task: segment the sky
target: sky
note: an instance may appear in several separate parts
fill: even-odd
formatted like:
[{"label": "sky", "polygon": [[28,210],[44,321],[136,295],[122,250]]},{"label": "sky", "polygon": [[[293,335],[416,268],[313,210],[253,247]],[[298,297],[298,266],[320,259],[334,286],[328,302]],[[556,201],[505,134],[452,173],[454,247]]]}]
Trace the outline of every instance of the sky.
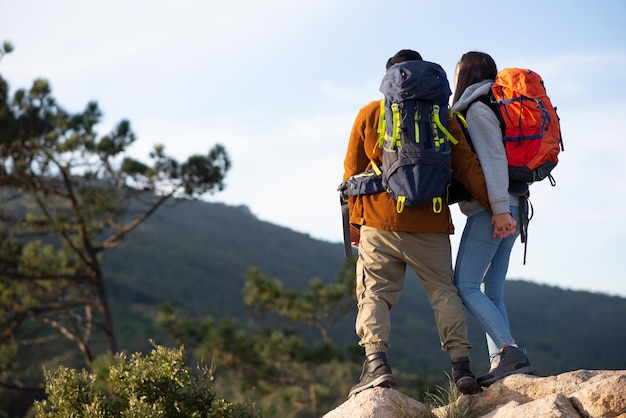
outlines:
[{"label": "sky", "polygon": [[[513,2],[449,0],[445,2],[414,0],[320,0],[301,2],[290,0],[177,0],[97,0],[0,0],[0,41],[11,41],[15,50],[0,61],[0,73],[9,83],[11,91],[30,87],[37,77],[50,81],[55,99],[68,111],[81,112],[89,101],[96,100],[104,115],[97,131],[104,136],[121,120],[128,118],[138,139],[128,152],[144,162],[155,144],[164,144],[166,153],[182,161],[192,154],[204,154],[217,142],[225,146],[232,162],[225,190],[203,198],[208,201],[247,206],[257,218],[330,242],[341,242],[342,232],[337,186],[341,182],[347,142],[356,113],[365,103],[382,98],[379,89],[387,59],[400,49],[411,48],[445,68],[452,86],[455,65],[463,53],[474,50],[490,53],[500,68],[513,67],[531,68],[543,77],[551,100],[558,107],[565,149],[553,174],[558,184],[538,183],[530,188],[534,214],[529,226],[527,260],[523,263],[523,245],[517,242],[512,253],[508,277],[574,290],[582,290],[626,297],[626,277],[620,259],[625,256],[626,147],[620,122],[626,118],[626,90],[622,68],[626,67],[626,2],[619,0],[587,2],[528,0],[515,7]],[[456,234],[450,236],[454,258],[466,217],[452,206]]]}]

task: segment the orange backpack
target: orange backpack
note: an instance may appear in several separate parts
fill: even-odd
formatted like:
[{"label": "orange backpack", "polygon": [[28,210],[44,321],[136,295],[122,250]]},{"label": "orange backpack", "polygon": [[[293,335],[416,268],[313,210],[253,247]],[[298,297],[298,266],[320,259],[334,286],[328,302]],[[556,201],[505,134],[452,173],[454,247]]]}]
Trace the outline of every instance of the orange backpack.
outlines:
[{"label": "orange backpack", "polygon": [[[532,215],[532,207],[528,199],[528,184],[548,178],[553,186],[556,184],[551,172],[557,164],[559,152],[564,150],[560,127],[560,121],[554,106],[547,95],[543,80],[537,73],[529,69],[507,68],[498,73],[492,87],[490,96],[483,96],[477,99],[492,109],[500,122],[508,163],[510,193],[520,196],[520,214],[519,225],[521,242],[525,244],[524,253],[524,265],[526,261],[526,252],[528,225]],[[470,196],[453,176],[449,192],[448,203],[466,199]],[[471,140],[463,114],[456,113],[466,136],[471,146]]]},{"label": "orange backpack", "polygon": [[492,103],[498,108],[503,126],[503,133],[509,168],[509,175],[511,180],[529,183],[549,178],[551,183],[555,184],[551,172],[558,162],[559,151],[564,150],[560,127],[560,122],[555,108],[547,95],[543,80],[539,74],[528,69],[508,68],[498,72],[492,91],[493,96]]}]

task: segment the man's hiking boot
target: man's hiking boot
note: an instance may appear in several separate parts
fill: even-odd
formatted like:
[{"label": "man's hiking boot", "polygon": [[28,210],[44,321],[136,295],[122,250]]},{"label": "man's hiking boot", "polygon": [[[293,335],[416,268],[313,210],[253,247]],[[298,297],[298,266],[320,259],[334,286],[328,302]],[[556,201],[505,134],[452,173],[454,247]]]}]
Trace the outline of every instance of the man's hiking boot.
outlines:
[{"label": "man's hiking boot", "polygon": [[352,387],[348,396],[349,398],[354,395],[366,389],[379,386],[388,387],[395,385],[395,378],[387,361],[386,353],[382,352],[369,354],[364,362],[362,373],[359,379],[359,383]]},{"label": "man's hiking boot", "polygon": [[471,370],[469,357],[461,357],[452,359],[452,369],[454,382],[460,393],[468,395],[475,394],[481,392],[481,388]]},{"label": "man's hiking boot", "polygon": [[499,365],[495,369],[490,371],[487,375],[478,378],[478,383],[483,386],[489,386],[495,382],[507,376],[514,374],[535,374],[525,353],[517,347],[511,346],[507,346],[502,351]]}]

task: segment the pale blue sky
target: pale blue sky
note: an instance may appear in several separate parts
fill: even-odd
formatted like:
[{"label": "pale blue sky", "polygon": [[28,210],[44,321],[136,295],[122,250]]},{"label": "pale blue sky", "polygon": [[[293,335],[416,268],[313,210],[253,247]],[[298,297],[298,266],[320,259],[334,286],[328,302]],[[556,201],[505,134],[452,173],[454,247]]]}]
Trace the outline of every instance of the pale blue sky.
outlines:
[{"label": "pale blue sky", "polygon": [[[143,160],[154,143],[164,143],[168,153],[182,159],[192,153],[205,153],[216,141],[225,144],[233,163],[225,191],[206,200],[246,206],[259,218],[330,242],[340,242],[342,234],[336,187],[341,180],[343,159],[354,116],[363,104],[381,97],[378,89],[387,58],[403,47],[419,50],[425,59],[440,63],[452,78],[456,62],[465,51],[478,50],[491,53],[500,68],[516,66],[534,69],[543,76],[553,103],[558,106],[566,149],[554,174],[558,185],[534,184],[531,199],[536,213],[530,225],[527,265],[522,264],[522,244],[515,245],[508,276],[568,288],[626,296],[626,278],[621,261],[626,233],[623,217],[626,200],[626,146],[620,121],[626,118],[626,103],[623,71],[626,66],[626,3],[621,0],[586,2],[532,0],[519,3],[524,8],[514,9],[502,1],[445,1],[323,0],[296,2],[290,0],[170,1],[0,0],[0,41],[11,40],[16,51],[0,60],[0,72],[9,82],[12,90],[28,87],[36,77],[47,77],[59,102],[70,111],[81,111],[88,101],[97,100],[105,116],[99,132],[105,133],[122,118],[129,118],[139,139],[130,152]],[[454,255],[465,219],[455,208],[453,214],[457,232],[451,239]]]}]

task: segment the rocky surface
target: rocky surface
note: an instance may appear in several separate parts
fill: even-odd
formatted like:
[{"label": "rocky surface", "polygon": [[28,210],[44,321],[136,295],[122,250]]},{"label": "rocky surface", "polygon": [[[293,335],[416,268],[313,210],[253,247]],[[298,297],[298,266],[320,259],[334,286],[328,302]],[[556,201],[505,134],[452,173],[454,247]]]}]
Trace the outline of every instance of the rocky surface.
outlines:
[{"label": "rocky surface", "polygon": [[497,382],[477,395],[459,397],[454,403],[431,410],[426,405],[411,398],[394,389],[386,388],[376,388],[364,391],[352,397],[335,409],[327,413],[323,418],[441,418],[453,416],[468,416],[490,418],[525,418],[548,417],[587,418],[626,418],[626,370],[578,370],[554,376],[543,377],[523,375],[513,375]]}]

